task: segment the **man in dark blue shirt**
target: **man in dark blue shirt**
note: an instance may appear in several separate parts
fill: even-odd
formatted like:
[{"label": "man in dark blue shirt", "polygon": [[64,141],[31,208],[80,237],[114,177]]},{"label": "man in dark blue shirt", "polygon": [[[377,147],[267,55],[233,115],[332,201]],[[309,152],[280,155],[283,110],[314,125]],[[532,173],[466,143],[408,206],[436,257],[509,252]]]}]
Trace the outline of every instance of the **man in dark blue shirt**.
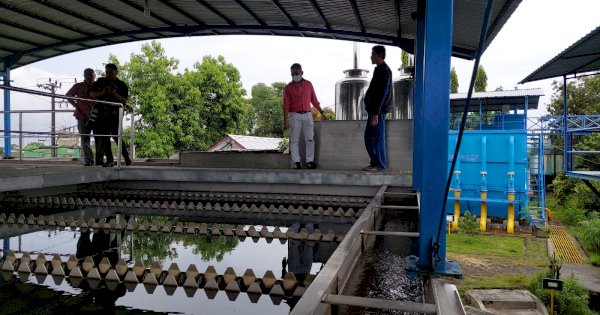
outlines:
[{"label": "man in dark blue shirt", "polygon": [[[127,84],[117,78],[117,65],[110,63],[105,66],[106,74],[92,85],[91,92],[91,96],[96,99],[106,101],[117,102],[128,108],[126,104],[128,97],[128,88]],[[118,107],[107,104],[95,103],[95,109],[98,113],[94,127],[94,134],[105,135],[114,135],[113,140],[118,143],[118,137],[119,111]],[[96,145],[96,164],[108,167],[114,166],[114,160],[110,141],[110,137],[101,137],[95,137]],[[127,166],[131,164],[131,160],[127,148],[123,140],[122,145],[122,153]],[[103,163],[104,156],[106,156],[106,163]]]},{"label": "man in dark blue shirt", "polygon": [[371,62],[376,65],[373,76],[364,98],[365,107],[368,114],[364,138],[366,149],[370,157],[370,164],[362,170],[371,172],[384,171],[387,167],[387,159],[386,136],[385,128],[386,122],[385,118],[388,112],[391,108],[392,100],[392,73],[390,69],[384,61],[386,54],[384,46],[373,46],[371,56]]}]

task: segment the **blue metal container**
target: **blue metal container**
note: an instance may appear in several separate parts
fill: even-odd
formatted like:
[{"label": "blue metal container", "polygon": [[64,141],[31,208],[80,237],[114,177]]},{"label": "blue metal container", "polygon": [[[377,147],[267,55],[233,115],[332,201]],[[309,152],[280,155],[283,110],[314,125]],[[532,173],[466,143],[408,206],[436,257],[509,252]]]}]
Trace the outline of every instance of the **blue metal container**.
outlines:
[{"label": "blue metal container", "polygon": [[[454,174],[452,189],[461,189],[460,203],[462,215],[467,209],[474,215],[480,216],[481,197],[481,190],[487,188],[488,217],[494,217],[507,218],[508,193],[513,190],[515,194],[515,218],[525,217],[528,200],[527,147],[527,135],[526,130],[520,130],[472,130],[464,131],[462,142],[455,171],[460,171],[460,174]],[[450,131],[448,146],[448,164],[450,168],[456,144],[458,131]],[[454,194],[450,192],[446,209],[447,213],[453,213],[455,199]]]}]

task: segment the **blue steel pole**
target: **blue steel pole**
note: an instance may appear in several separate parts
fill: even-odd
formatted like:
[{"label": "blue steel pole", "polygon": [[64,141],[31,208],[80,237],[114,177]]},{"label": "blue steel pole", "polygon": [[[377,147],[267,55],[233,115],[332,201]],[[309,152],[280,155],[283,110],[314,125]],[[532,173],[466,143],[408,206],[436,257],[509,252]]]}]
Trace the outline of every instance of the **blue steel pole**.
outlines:
[{"label": "blue steel pole", "polygon": [[423,140],[423,128],[424,124],[423,117],[423,96],[424,72],[425,61],[424,57],[425,39],[425,22],[424,17],[425,5],[424,1],[419,1],[417,11],[417,38],[415,42],[415,64],[413,106],[413,170],[412,185],[414,190],[421,190],[422,186],[422,172]]},{"label": "blue steel pole", "polygon": [[[11,134],[10,129],[11,131],[11,118],[9,113],[7,113],[10,109],[10,91],[4,88],[4,112],[5,110],[4,117],[4,128],[5,132],[4,133],[5,139],[4,137],[5,158],[11,157],[11,137],[10,139]],[[10,68],[5,61],[5,71],[2,75],[5,87],[10,85]]]},{"label": "blue steel pole", "polygon": [[564,171],[566,174],[569,170],[568,155],[568,147],[569,149],[568,140],[568,132],[567,134],[568,127],[567,118],[568,114],[567,109],[567,80],[566,75],[563,78],[563,134],[564,144],[563,142],[564,150],[564,158],[563,165]]},{"label": "blue steel pole", "polygon": [[[427,128],[423,128],[422,139],[422,151],[421,172],[422,176],[421,191],[421,206],[419,220],[419,269],[445,272],[446,262],[446,223],[438,224],[440,219],[445,220],[444,200],[447,188],[443,180],[448,173],[448,153],[440,154],[439,150],[448,148],[450,98],[449,100],[450,82],[450,67],[452,44],[453,1],[441,0],[428,0],[425,9],[424,60],[423,77],[422,124],[427,118]],[[438,227],[440,235],[438,240]]]}]

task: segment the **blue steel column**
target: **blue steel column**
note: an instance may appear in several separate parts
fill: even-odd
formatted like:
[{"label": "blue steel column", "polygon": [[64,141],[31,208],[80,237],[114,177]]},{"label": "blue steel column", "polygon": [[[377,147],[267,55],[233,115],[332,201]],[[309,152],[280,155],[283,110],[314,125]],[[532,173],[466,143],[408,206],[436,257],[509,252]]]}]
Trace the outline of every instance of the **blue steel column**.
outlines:
[{"label": "blue steel column", "polygon": [[[422,176],[421,199],[421,207],[419,221],[419,268],[426,270],[445,271],[446,263],[446,225],[444,221],[440,224],[439,220],[445,220],[443,205],[446,187],[444,179],[448,176],[448,152],[440,153],[440,149],[448,148],[449,122],[450,60],[451,62],[452,37],[453,1],[443,0],[428,0],[425,8],[424,61],[423,81],[422,122],[427,128],[423,128],[421,172]],[[438,227],[441,228],[437,257],[432,257],[433,245],[438,235]]]},{"label": "blue steel column", "polygon": [[413,106],[413,171],[412,184],[414,190],[421,190],[422,183],[423,129],[424,124],[423,119],[423,103],[424,63],[425,33],[425,21],[424,17],[425,5],[425,1],[418,1],[417,16],[417,31],[415,45],[415,64]]},{"label": "blue steel column", "polygon": [[[4,90],[4,112],[5,110],[4,116],[4,130],[5,130],[4,134],[5,138],[4,141],[5,153],[5,157],[11,157],[11,137],[10,139],[11,134],[9,130],[11,130],[11,118],[9,114],[5,112],[10,111],[10,91],[5,89]],[[5,72],[1,73],[5,87],[10,85],[10,68],[5,61]]]},{"label": "blue steel column", "polygon": [[566,174],[569,170],[569,155],[568,151],[569,147],[568,141],[569,142],[567,130],[568,130],[568,124],[567,120],[568,116],[567,105],[567,80],[566,75],[563,78],[563,125],[564,153],[563,170]]}]

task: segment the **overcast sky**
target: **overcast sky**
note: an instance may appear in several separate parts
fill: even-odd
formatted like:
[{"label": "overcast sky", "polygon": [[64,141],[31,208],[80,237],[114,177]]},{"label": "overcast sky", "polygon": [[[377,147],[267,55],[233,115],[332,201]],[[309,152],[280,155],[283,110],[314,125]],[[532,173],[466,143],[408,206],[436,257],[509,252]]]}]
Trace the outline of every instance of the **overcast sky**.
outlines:
[{"label": "overcast sky", "polygon": [[[222,56],[240,70],[241,79],[249,97],[251,86],[260,82],[269,84],[278,81],[290,81],[289,66],[296,61],[302,64],[305,78],[313,82],[318,97],[324,107],[334,106],[334,84],[344,77],[343,71],[352,67],[353,42],[344,41],[289,37],[257,36],[228,36],[221,36],[176,38],[160,40],[168,56],[180,59],[180,71],[190,67],[205,55]],[[488,78],[488,91],[501,86],[505,89],[542,88],[546,95],[540,102],[541,110],[530,112],[530,116],[540,116],[546,113],[545,106],[550,101],[552,79],[519,85],[518,82],[573,43],[600,25],[600,0],[524,0],[505,25],[484,54],[481,63],[485,68]],[[111,53],[116,55],[122,63],[128,60],[131,53],[139,53],[143,41],[83,51],[53,58],[16,69],[11,72],[12,86],[36,88],[36,84],[46,82],[50,78],[65,82],[60,92],[65,93],[76,78],[81,82],[83,68],[101,69]],[[50,101],[43,97],[25,97],[19,93],[12,93],[12,109],[50,109]],[[473,62],[452,57],[452,65],[456,68],[459,79],[459,92],[466,92],[469,83]],[[49,119],[39,116],[26,119],[24,130],[49,131]],[[373,70],[369,57],[372,44],[360,43],[359,68]],[[400,66],[400,49],[387,46],[388,53],[387,62],[394,71]],[[64,114],[57,117],[57,126],[75,126],[75,120]],[[18,126],[17,117],[13,116],[12,129]]]}]

